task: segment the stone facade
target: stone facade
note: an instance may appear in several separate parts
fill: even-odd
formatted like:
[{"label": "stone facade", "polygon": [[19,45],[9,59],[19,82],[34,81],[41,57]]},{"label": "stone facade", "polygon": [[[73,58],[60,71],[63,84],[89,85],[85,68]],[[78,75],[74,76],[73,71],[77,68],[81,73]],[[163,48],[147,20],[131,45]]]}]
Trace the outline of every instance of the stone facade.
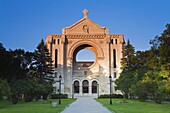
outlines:
[{"label": "stone facade", "polygon": [[[109,30],[105,27],[100,26],[91,20],[87,16],[89,10],[83,10],[84,17],[80,20],[74,24],[68,27],[63,28],[62,34],[50,34],[47,36],[46,43],[49,50],[52,56],[54,67],[55,65],[55,74],[54,74],[56,81],[60,75],[62,76],[61,87],[61,92],[69,95],[69,97],[76,96],[81,96],[85,95],[92,96],[97,96],[101,94],[109,94],[109,75],[111,75],[113,80],[112,85],[112,93],[121,93],[117,91],[116,92],[114,86],[114,82],[119,76],[121,64],[120,63],[122,57],[122,53],[123,45],[125,42],[124,35],[120,34],[109,34]],[[76,57],[77,53],[83,49],[89,49],[94,53],[95,57],[95,62],[77,62]],[[59,84],[57,81],[54,85],[57,94],[59,88]]]}]

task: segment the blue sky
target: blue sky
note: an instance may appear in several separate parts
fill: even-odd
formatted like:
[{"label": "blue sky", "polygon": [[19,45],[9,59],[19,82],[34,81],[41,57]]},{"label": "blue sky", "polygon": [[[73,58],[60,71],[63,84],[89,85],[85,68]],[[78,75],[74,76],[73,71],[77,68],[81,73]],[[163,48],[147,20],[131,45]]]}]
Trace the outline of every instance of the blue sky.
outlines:
[{"label": "blue sky", "polygon": [[157,35],[161,34],[165,28],[165,24],[170,23],[170,0],[0,0],[0,43],[4,43],[3,44],[5,48],[15,50],[13,49],[21,48],[28,51],[34,51],[37,45],[43,37],[45,41],[47,34],[61,34],[62,28],[69,26],[81,19],[83,17],[82,10],[86,8],[89,12],[88,17],[95,22],[100,25],[106,27],[110,30],[110,34],[124,34],[126,40],[129,39],[135,48],[135,50],[146,50],[150,48],[149,41]]}]

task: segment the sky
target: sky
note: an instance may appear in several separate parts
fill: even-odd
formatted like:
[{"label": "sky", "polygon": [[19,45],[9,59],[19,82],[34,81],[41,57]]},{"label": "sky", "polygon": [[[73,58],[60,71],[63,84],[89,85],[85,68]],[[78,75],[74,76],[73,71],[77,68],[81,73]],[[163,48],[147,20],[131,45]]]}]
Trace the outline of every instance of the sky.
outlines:
[{"label": "sky", "polygon": [[85,9],[89,10],[88,18],[101,26],[109,28],[109,34],[124,34],[125,39],[127,40],[129,39],[131,43],[135,48],[136,51],[140,50],[144,51],[150,48],[149,41],[157,35],[161,35],[167,23],[170,23],[170,0],[0,0],[0,41],[6,49],[12,49],[12,50],[20,48],[29,51],[34,51],[41,39],[45,40],[48,34],[61,34],[63,28],[71,25],[83,18],[82,10]]}]

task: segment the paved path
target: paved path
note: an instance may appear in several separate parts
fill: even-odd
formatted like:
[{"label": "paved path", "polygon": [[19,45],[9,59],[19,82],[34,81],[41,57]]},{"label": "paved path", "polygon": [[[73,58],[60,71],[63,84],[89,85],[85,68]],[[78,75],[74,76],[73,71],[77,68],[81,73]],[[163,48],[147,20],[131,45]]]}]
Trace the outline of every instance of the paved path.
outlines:
[{"label": "paved path", "polygon": [[60,113],[113,113],[111,112],[106,108],[104,107],[99,103],[91,97],[81,97],[79,98],[68,107],[63,111]]}]

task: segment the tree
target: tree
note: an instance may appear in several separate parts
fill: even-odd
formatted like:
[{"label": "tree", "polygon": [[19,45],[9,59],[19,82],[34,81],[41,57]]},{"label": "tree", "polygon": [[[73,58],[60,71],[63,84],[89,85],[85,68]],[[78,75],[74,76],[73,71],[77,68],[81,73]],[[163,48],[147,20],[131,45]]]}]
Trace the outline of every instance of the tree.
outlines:
[{"label": "tree", "polygon": [[161,60],[161,63],[166,64],[165,66],[167,66],[170,70],[170,24],[167,24],[166,27],[166,29],[165,29],[160,37],[158,37],[159,45],[159,47],[158,47]]},{"label": "tree", "polygon": [[1,43],[0,46],[0,55],[1,53],[0,58],[0,78],[4,80],[7,80],[9,84],[14,78],[14,80],[27,78],[27,76],[30,66],[31,63],[33,58],[33,53],[31,52],[26,52],[23,50],[19,49],[6,51],[6,50],[2,45]]},{"label": "tree", "polygon": [[[27,103],[28,102],[30,101],[35,97],[43,96],[44,99],[47,99],[47,96],[53,91],[52,82],[52,77],[49,75],[52,74],[54,70],[53,70],[51,57],[45,44],[43,40],[42,40],[40,44],[37,47],[37,51],[36,49],[34,53],[30,52],[25,52],[24,50],[20,49],[6,51],[6,49],[5,49],[0,42],[0,46],[0,73],[0,97],[7,95],[10,93],[12,102],[15,104],[17,103],[19,98],[23,97]],[[8,88],[8,83],[10,86],[10,88]],[[3,81],[6,79],[8,81]]]},{"label": "tree", "polygon": [[121,71],[120,75],[119,79],[116,80],[117,89],[121,90],[125,98],[129,98],[128,97],[130,93],[130,91],[131,85],[136,81],[132,79],[136,79],[134,77],[134,68],[133,68],[135,64],[134,61],[134,47],[131,45],[129,39],[127,43],[124,47],[123,52],[122,50],[123,56],[122,60],[121,58],[121,62],[122,68],[121,66],[122,72]]},{"label": "tree", "polygon": [[34,92],[33,92],[35,87],[34,83],[35,85],[34,81],[33,81],[29,79],[20,79],[12,82],[13,85],[11,87],[12,98],[12,102],[15,104],[17,103],[19,98],[23,97],[25,101],[25,102],[29,102],[32,101]]},{"label": "tree", "polygon": [[43,40],[43,38],[40,43],[38,45],[34,53],[35,57],[34,55],[34,60],[31,66],[30,74],[29,74],[31,78],[37,82],[37,87],[38,87],[42,90],[36,89],[35,90],[36,94],[37,92],[37,99],[39,99],[42,95],[43,97],[43,99],[47,99],[47,97],[53,90],[52,86],[53,78],[51,75],[52,75],[54,71],[54,67],[52,66],[52,62],[51,55],[48,50],[46,45]]},{"label": "tree", "polygon": [[131,85],[131,89],[130,91],[133,96],[137,96],[138,97],[140,101],[145,101],[147,98],[147,91],[146,93],[147,83],[146,85],[144,80],[143,82],[143,77],[148,70],[148,66],[146,62],[147,62],[147,58],[148,58],[149,51],[137,51],[134,57],[134,60],[135,64],[133,68],[134,68],[134,73],[135,71],[134,78],[132,79],[133,81],[135,77],[135,80],[133,84]]},{"label": "tree", "polygon": [[[149,68],[150,76],[155,84],[153,85],[155,86],[154,89],[153,98],[156,103],[161,103],[161,102],[166,96],[170,95],[170,93],[166,93],[169,92],[170,87],[169,85],[170,79],[170,24],[168,24],[167,23],[166,28],[161,35],[162,36],[156,36],[152,41],[151,39],[150,44],[152,44],[152,46],[150,50],[150,55],[148,63]],[[167,87],[168,85],[169,87]]]},{"label": "tree", "polygon": [[148,50],[144,52],[137,52],[135,58],[137,58],[137,66],[136,64],[137,77],[138,79],[136,84],[132,86],[132,88],[131,92],[136,96],[138,96],[141,101],[143,101],[147,98],[153,99],[156,103],[160,104],[162,101],[163,100],[170,95],[170,51],[170,24],[167,24],[166,27],[168,29],[165,29],[161,36],[157,36],[152,40],[150,42],[151,46],[150,50]]},{"label": "tree", "polygon": [[48,49],[47,48],[46,43],[45,45],[43,38],[40,43],[38,45],[34,53],[35,57],[34,55],[34,60],[32,64],[32,66],[34,70],[35,74],[36,72],[35,76],[37,77],[35,77],[39,83],[44,83],[45,81],[45,83],[53,81],[52,80],[52,76],[49,75],[53,74],[54,70],[54,67],[52,67],[52,61],[51,56]]},{"label": "tree", "polygon": [[20,79],[24,79],[28,77],[28,73],[32,62],[33,60],[34,54],[31,52],[26,51],[28,52],[23,51],[25,50],[19,49],[17,49],[13,51],[11,50],[10,49],[10,53],[12,57],[12,67],[11,72],[12,70],[12,76],[13,74],[12,78],[17,80]]},{"label": "tree", "polygon": [[10,80],[12,76],[12,74],[10,70],[11,70],[12,66],[12,58],[9,52],[7,51],[6,50],[3,46],[1,42],[0,45],[0,79],[10,81]]}]

